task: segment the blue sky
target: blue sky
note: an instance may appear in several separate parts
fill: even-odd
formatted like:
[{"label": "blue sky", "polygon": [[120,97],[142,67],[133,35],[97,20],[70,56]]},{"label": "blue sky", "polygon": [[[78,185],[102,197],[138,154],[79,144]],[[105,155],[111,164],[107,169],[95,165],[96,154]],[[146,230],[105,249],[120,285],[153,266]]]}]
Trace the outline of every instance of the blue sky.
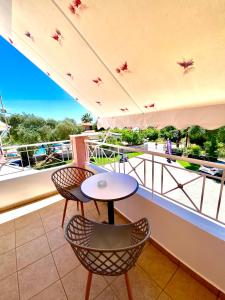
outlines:
[{"label": "blue sky", "polygon": [[47,118],[53,118],[59,120],[67,117],[75,119],[79,122],[82,115],[87,112],[85,108],[73,100],[73,98],[62,89],[44,73],[11,45],[0,36],[0,94],[3,98],[4,105],[9,113],[32,113]]}]

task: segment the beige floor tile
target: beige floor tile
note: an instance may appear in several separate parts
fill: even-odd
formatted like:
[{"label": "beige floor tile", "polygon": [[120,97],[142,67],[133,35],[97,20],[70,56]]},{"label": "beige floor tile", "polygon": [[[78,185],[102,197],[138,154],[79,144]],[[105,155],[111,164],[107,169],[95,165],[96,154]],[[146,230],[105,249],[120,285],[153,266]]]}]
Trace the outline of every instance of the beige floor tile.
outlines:
[{"label": "beige floor tile", "polygon": [[[138,299],[147,300],[156,299],[159,295],[161,291],[161,290],[153,280],[139,267],[135,267],[128,273],[134,299]],[[123,275],[119,277],[112,283],[112,285],[111,286],[113,290],[120,300],[121,299],[127,299],[127,292],[126,288],[125,279]]]},{"label": "beige floor tile", "polygon": [[53,259],[51,255],[49,255],[45,257],[34,263],[19,271],[18,272],[19,283],[20,295],[20,299],[22,300],[26,300],[39,293],[47,287],[59,279],[58,275]]},{"label": "beige floor tile", "polygon": [[0,238],[3,235],[13,232],[14,232],[15,228],[14,224],[14,220],[0,224]]},{"label": "beige floor tile", "polygon": [[12,275],[11,275],[4,279],[0,281],[0,300],[19,300],[18,284],[17,279],[17,274],[15,273]]},{"label": "beige floor tile", "polygon": [[44,235],[27,243],[21,246],[16,249],[17,259],[17,268],[18,270],[25,267],[26,266],[47,255],[50,251],[46,235]]},{"label": "beige floor tile", "polygon": [[60,201],[58,202],[57,202],[53,204],[41,209],[38,211],[42,219],[47,218],[51,216],[56,214],[63,213],[64,201]]},{"label": "beige floor tile", "polygon": [[97,211],[89,210],[91,211],[87,211],[85,214],[85,217],[91,220],[98,222],[108,221],[108,217],[107,213],[105,213],[101,211],[101,213],[102,214],[98,215]]},{"label": "beige floor tile", "polygon": [[113,281],[114,281],[119,277],[117,276],[104,276],[104,277],[107,282],[107,283],[111,285]]},{"label": "beige floor tile", "polygon": [[22,245],[30,241],[39,237],[44,234],[45,234],[43,226],[42,225],[38,226],[40,225],[31,227],[28,226],[23,228],[19,230],[16,230],[16,245],[17,247]]},{"label": "beige floor tile", "polygon": [[169,283],[165,290],[166,293],[174,299],[177,300],[189,300],[193,299],[204,300],[211,300],[216,299],[216,296],[213,294],[207,289],[199,283],[193,278],[182,270],[178,269],[171,281]]},{"label": "beige floor tile", "polygon": [[95,300],[118,300],[117,296],[115,294],[111,288],[112,287],[107,287],[100,295],[95,298]]},{"label": "beige floor tile", "polygon": [[56,250],[52,253],[57,269],[59,273],[60,277],[62,277],[71,271],[79,265],[80,263],[76,256],[75,256],[74,252],[69,244],[68,243]]},{"label": "beige floor tile", "polygon": [[15,250],[12,250],[8,252],[1,255],[0,256],[0,279],[1,279],[8,276],[15,272],[16,272],[16,254]]},{"label": "beige floor tile", "polygon": [[32,213],[30,213],[19,218],[15,219],[15,226],[16,230],[18,230],[25,227],[33,227],[33,226],[37,227],[41,225],[41,219],[38,213],[36,212]]},{"label": "beige floor tile", "polygon": [[[94,201],[91,201],[85,204],[85,209],[88,210],[92,210],[97,212],[97,210],[95,206]],[[105,205],[102,205],[99,201],[97,202],[96,200],[99,210],[100,210],[104,209]]]},{"label": "beige floor tile", "polygon": [[167,257],[152,245],[148,245],[143,252],[140,257],[138,261],[138,263],[151,277],[161,288],[164,288],[167,283],[169,280],[173,275],[177,268],[177,265],[174,263]]},{"label": "beige floor tile", "polygon": [[[55,229],[62,226],[61,225],[63,215],[63,211],[57,214],[55,214],[46,218],[43,218],[43,224],[46,232],[50,231],[51,230]],[[68,221],[67,217],[66,219],[65,217],[64,226],[65,226]]]},{"label": "beige floor tile", "polygon": [[2,254],[9,251],[10,250],[15,248],[15,232],[11,232],[11,233],[4,235],[0,237],[0,254]]},{"label": "beige floor tile", "polygon": [[69,219],[75,215],[80,214],[81,214],[81,209],[80,207],[78,211],[77,208],[77,203],[74,201],[68,201],[67,209],[66,214],[68,219]]},{"label": "beige floor tile", "polygon": [[[77,210],[77,203],[74,201],[69,201],[68,204],[67,209],[67,213],[66,213],[68,218],[70,218],[75,215],[80,214],[81,214],[81,207],[79,204],[79,210]],[[91,201],[89,202],[84,204],[84,212],[85,214],[90,211],[91,211],[95,214],[99,214],[98,213],[95,206],[93,201]],[[100,213],[102,209],[100,204],[98,202],[98,206],[100,211]]]},{"label": "beige floor tile", "polygon": [[157,300],[172,300],[172,298],[168,296],[165,292],[162,292]]},{"label": "beige floor tile", "polygon": [[51,250],[53,251],[67,243],[67,242],[64,236],[64,230],[60,227],[59,227],[55,229],[48,232],[47,231],[47,236]]},{"label": "beige floor tile", "polygon": [[[81,266],[80,266],[74,270],[70,273],[63,277],[62,282],[66,292],[68,299],[69,300],[82,300],[84,299],[86,283],[87,279],[88,272]],[[107,285],[107,284],[105,280],[102,276],[93,275],[92,286],[91,284],[90,300],[97,296],[99,294],[100,294]]]},{"label": "beige floor tile", "polygon": [[31,298],[31,300],[67,300],[64,290],[60,281],[57,281],[57,282],[48,287],[40,293],[37,295]]},{"label": "beige floor tile", "polygon": [[116,213],[115,214],[115,223],[118,224],[127,224],[128,222],[126,220]]}]

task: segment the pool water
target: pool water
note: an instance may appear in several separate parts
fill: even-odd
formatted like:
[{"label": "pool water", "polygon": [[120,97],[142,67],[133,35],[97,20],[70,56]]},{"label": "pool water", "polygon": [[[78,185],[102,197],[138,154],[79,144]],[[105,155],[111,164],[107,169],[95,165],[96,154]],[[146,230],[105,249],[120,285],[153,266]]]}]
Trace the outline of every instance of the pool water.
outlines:
[{"label": "pool water", "polygon": [[35,151],[35,155],[46,155],[46,149],[42,147],[41,147]]}]

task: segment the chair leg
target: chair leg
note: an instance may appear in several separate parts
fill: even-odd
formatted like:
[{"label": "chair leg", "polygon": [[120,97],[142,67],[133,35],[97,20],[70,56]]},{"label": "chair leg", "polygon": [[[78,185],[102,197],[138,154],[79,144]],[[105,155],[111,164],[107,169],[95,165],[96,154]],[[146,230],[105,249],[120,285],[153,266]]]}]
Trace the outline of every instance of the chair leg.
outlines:
[{"label": "chair leg", "polygon": [[68,201],[68,199],[64,199],[66,200],[64,207],[63,215],[62,222],[61,226],[63,227],[66,213]]},{"label": "chair leg", "polygon": [[77,202],[77,209],[79,212],[79,201],[75,201]]},{"label": "chair leg", "polygon": [[89,300],[90,291],[92,279],[92,275],[93,275],[89,270],[88,277],[86,285],[85,300]]},{"label": "chair leg", "polygon": [[100,215],[100,212],[96,201],[94,201],[95,206],[99,215]]},{"label": "chair leg", "polygon": [[84,218],[84,209],[83,202],[79,202],[81,203],[81,213]]},{"label": "chair leg", "polygon": [[127,289],[128,297],[129,300],[133,300],[133,298],[130,284],[129,280],[128,273],[125,273],[125,277],[126,285]]}]

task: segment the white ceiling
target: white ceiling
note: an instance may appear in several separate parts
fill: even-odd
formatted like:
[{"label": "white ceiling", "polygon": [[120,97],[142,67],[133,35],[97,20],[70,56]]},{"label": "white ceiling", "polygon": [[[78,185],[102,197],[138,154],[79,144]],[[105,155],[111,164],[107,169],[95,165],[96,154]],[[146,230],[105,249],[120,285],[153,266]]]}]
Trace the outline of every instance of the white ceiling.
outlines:
[{"label": "white ceiling", "polygon": [[[50,74],[51,78],[55,81],[89,110],[98,117],[111,117],[168,110],[187,107],[221,104],[225,104],[225,0],[123,0],[81,0],[82,4],[76,9],[76,14],[71,13],[68,6],[75,1],[61,0],[0,0],[1,9],[4,15],[4,21],[0,22],[0,33],[34,63],[45,72]],[[194,63],[193,67],[185,71],[177,62],[192,59]],[[60,43],[51,37],[57,29],[61,32]],[[116,69],[126,62],[129,70],[118,73]],[[93,80],[101,77],[101,81],[98,85]],[[31,38],[24,34],[30,32]],[[65,75],[71,73],[72,77]]]}]

